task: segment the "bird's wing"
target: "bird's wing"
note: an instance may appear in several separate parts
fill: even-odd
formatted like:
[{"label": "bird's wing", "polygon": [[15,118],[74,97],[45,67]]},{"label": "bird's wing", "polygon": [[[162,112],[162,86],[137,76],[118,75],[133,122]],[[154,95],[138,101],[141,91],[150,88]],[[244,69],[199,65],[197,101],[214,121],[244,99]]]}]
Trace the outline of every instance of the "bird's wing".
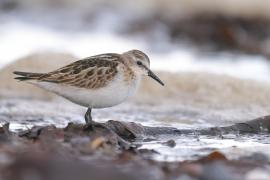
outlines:
[{"label": "bird's wing", "polygon": [[103,87],[115,77],[117,73],[117,67],[121,61],[121,56],[117,54],[101,54],[103,55],[92,56],[75,62],[59,69],[55,71],[51,72],[39,77],[38,81],[43,81],[73,86],[82,88],[93,89],[97,89]]}]

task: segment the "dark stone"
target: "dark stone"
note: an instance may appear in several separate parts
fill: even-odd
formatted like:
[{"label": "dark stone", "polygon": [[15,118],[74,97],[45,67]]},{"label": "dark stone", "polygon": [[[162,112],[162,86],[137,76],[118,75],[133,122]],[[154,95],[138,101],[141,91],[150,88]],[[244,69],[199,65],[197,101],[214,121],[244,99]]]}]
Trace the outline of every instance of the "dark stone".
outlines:
[{"label": "dark stone", "polygon": [[163,143],[163,144],[172,148],[176,146],[176,144],[174,140],[168,140],[168,141]]},{"label": "dark stone", "polygon": [[234,180],[238,179],[228,168],[224,163],[220,162],[214,162],[210,164],[204,166],[202,175],[200,179],[203,180]]},{"label": "dark stone", "polygon": [[0,143],[4,143],[9,141],[12,133],[9,131],[9,123],[4,124],[1,128],[0,126]]}]

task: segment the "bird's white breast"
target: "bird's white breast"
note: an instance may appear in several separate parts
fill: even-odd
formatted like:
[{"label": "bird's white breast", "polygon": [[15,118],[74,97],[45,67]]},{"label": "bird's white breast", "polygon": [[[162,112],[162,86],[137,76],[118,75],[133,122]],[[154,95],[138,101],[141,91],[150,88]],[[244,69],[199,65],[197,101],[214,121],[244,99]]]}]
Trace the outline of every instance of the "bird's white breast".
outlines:
[{"label": "bird's white breast", "polygon": [[113,106],[121,103],[134,94],[139,84],[140,78],[135,76],[131,81],[127,82],[125,80],[123,74],[119,73],[112,81],[107,83],[107,85],[101,88],[95,89],[78,88],[73,86],[57,84],[58,83],[42,82],[32,82],[40,87],[53,92],[68,99],[69,100],[75,103],[86,107],[97,108],[104,108]]}]

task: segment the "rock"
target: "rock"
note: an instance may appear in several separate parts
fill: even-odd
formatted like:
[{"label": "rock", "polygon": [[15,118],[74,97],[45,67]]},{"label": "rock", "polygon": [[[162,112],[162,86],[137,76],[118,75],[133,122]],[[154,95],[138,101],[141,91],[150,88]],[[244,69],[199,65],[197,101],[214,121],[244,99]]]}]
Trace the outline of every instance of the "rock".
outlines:
[{"label": "rock", "polygon": [[203,172],[201,178],[199,179],[204,180],[236,180],[238,179],[234,173],[224,164],[220,162],[213,162],[213,163],[205,165],[204,169],[203,167]]},{"label": "rock", "polygon": [[11,134],[11,132],[9,130],[9,123],[4,124],[1,128],[0,126],[0,145],[3,141],[4,144],[4,142],[8,142],[10,138]]},{"label": "rock", "polygon": [[173,140],[168,140],[168,141],[163,143],[163,144],[172,148],[176,146],[176,142]]},{"label": "rock", "polygon": [[257,162],[264,163],[268,163],[269,161],[269,159],[267,155],[260,153],[254,153],[248,156],[244,156],[239,158],[242,160],[257,161]]},{"label": "rock", "polygon": [[73,179],[86,180],[104,180],[110,179],[125,180],[127,179],[132,180],[137,180],[145,178],[151,180],[159,180],[163,179],[162,176],[160,178],[152,177],[150,172],[153,171],[153,168],[145,166],[141,167],[135,164],[131,164],[131,167],[127,168],[122,164],[120,169],[113,161],[104,160],[103,159],[101,163],[99,160],[92,160],[87,163],[81,160],[60,158],[54,155],[47,155],[45,156],[38,153],[27,153],[26,155],[17,157],[9,166],[5,168],[5,172],[2,174],[6,180],[14,180],[35,179],[58,180],[75,180]]},{"label": "rock", "polygon": [[[270,116],[265,116],[253,120],[247,121],[243,123],[237,123],[233,125],[229,126],[209,128],[196,130],[188,129],[178,129],[171,127],[156,127],[142,126],[141,124],[135,123],[129,123],[118,121],[111,121],[107,122],[109,126],[109,127],[113,127],[112,129],[116,130],[120,134],[119,135],[128,137],[132,139],[133,138],[144,136],[154,136],[168,134],[166,135],[170,135],[195,134],[193,133],[204,135],[210,135],[215,136],[225,134],[233,133],[233,132],[242,134],[247,133],[251,133],[255,134],[262,133],[269,133],[270,131]],[[173,142],[169,142],[172,143],[173,145]]]},{"label": "rock", "polygon": [[118,133],[117,134],[123,138],[132,139],[142,137],[144,133],[144,129],[142,125],[137,123],[131,122],[123,122],[111,120],[110,119],[107,123],[106,121],[106,126],[107,126],[114,131]]},{"label": "rock", "polygon": [[229,126],[221,127],[214,127],[214,128],[198,130],[198,133],[204,135],[217,135],[228,134],[234,132],[242,134],[247,133],[255,134],[262,133],[270,133],[270,116],[263,116],[265,117],[260,117],[256,119],[247,121],[242,123],[237,123],[233,125]]},{"label": "rock", "polygon": [[217,151],[215,151],[211,153],[210,154],[200,159],[199,161],[204,163],[206,162],[221,161],[225,161],[227,160],[226,156],[221,153]]}]

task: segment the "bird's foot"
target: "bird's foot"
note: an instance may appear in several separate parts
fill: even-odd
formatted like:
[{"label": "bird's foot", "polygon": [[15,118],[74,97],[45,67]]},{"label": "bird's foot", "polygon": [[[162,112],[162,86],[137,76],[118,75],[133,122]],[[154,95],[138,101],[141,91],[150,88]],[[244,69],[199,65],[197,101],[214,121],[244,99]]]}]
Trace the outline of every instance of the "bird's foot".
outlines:
[{"label": "bird's foot", "polygon": [[84,129],[93,129],[96,124],[96,122],[95,122],[91,120],[91,121],[86,122],[84,126]]},{"label": "bird's foot", "polygon": [[104,127],[103,123],[96,122],[92,120],[90,121],[89,121],[84,125],[84,129],[87,130],[91,130],[89,129],[94,130],[95,127]]}]

